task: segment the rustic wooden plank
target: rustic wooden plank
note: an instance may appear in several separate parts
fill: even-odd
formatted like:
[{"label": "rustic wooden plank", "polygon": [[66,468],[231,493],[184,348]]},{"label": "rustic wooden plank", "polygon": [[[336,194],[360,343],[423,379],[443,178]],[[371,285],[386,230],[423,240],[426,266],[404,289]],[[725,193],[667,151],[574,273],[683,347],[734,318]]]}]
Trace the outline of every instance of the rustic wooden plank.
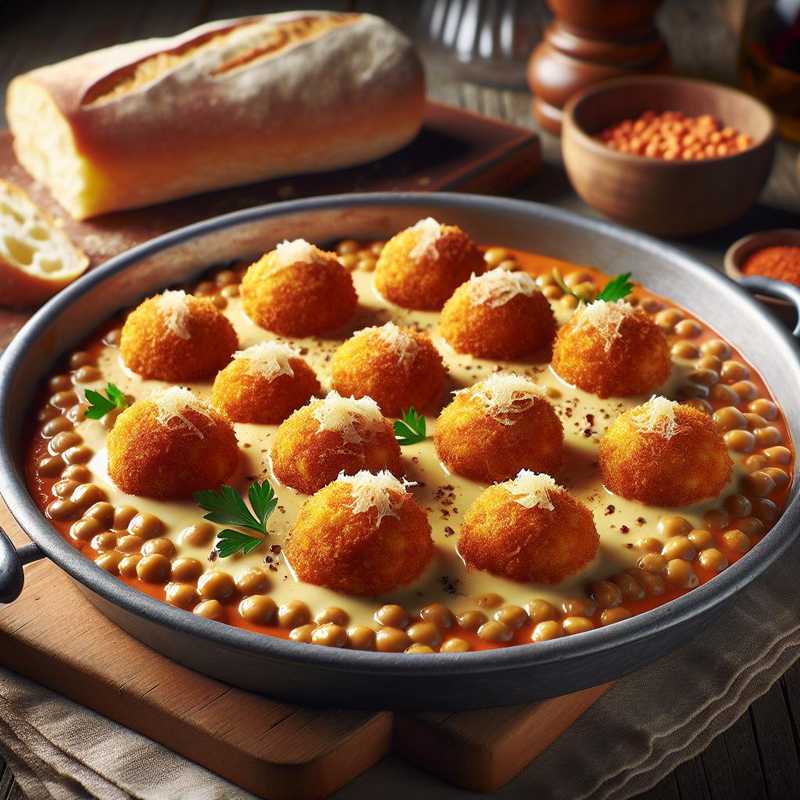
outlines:
[{"label": "rustic wooden plank", "polygon": [[698,757],[682,763],[673,771],[681,798],[692,798],[692,800],[712,800],[711,794],[702,763]]},{"label": "rustic wooden plank", "polygon": [[745,800],[759,800],[766,797],[766,785],[759,760],[754,728],[749,713],[745,713],[738,721],[722,734],[729,757],[734,780],[737,790],[737,795]]},{"label": "rustic wooden plank", "polygon": [[715,800],[726,800],[734,796],[738,788],[735,781],[728,751],[725,745],[724,737],[720,735],[716,737],[698,758],[702,764],[711,796]]},{"label": "rustic wooden plank", "polygon": [[490,792],[505,784],[547,747],[611,686],[604,685],[534,704],[447,714],[397,714],[395,721],[395,749],[407,759],[454,784],[473,791]]},{"label": "rustic wooden plank", "polygon": [[800,765],[789,710],[780,685],[776,684],[772,689],[753,703],[750,708],[750,714],[753,722],[760,761],[767,789],[768,796],[778,798],[800,798]]},{"label": "rustic wooden plank", "polygon": [[[694,798],[686,797],[682,797],[674,771],[657,784],[651,789],[631,799],[634,800],[694,800]],[[728,799],[733,800],[733,798]]]}]

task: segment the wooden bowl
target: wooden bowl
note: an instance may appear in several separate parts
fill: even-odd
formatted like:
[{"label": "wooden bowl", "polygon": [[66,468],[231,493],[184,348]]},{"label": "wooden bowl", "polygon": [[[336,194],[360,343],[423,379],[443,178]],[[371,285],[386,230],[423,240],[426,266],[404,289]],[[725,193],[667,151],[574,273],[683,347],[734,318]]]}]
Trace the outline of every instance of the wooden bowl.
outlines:
[{"label": "wooden bowl", "polygon": [[[772,246],[800,246],[800,229],[792,229],[788,228],[759,232],[743,237],[732,244],[725,253],[724,266],[726,274],[733,280],[739,283],[746,277],[741,268],[750,255],[761,249]],[[792,301],[778,297],[756,294],[756,298],[769,305],[779,308],[794,308]]]},{"label": "wooden bowl", "polygon": [[[616,79],[590,87],[570,100],[564,111],[562,149],[565,165],[574,188],[587,203],[607,216],[629,226],[660,236],[684,236],[718,228],[740,217],[755,201],[769,176],[775,150],[775,124],[773,116],[766,106],[743,92],[717,84],[668,76],[637,76]],[[660,112],[674,110],[693,116],[709,114],[750,137],[754,145],[734,155],[695,161],[670,161],[618,152],[594,138],[601,130],[626,118],[633,118],[650,109]]]}]

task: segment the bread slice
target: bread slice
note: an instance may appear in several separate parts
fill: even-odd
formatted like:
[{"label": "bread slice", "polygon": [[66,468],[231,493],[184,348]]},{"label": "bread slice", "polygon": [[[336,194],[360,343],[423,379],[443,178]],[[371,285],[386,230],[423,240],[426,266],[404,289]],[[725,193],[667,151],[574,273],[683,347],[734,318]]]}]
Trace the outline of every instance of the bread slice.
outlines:
[{"label": "bread slice", "polygon": [[421,127],[425,101],[424,74],[420,60],[410,40],[383,19],[369,14],[304,11],[272,14],[209,23],[177,36],[116,45],[15,77],[6,92],[6,112],[18,160],[78,220],[115,210],[144,206],[200,192],[282,176],[342,168],[375,160],[408,144]]},{"label": "bread slice", "polygon": [[28,307],[40,304],[80,276],[87,268],[89,261],[86,255],[73,246],[66,234],[30,199],[22,188],[0,179],[0,305],[8,307]]}]

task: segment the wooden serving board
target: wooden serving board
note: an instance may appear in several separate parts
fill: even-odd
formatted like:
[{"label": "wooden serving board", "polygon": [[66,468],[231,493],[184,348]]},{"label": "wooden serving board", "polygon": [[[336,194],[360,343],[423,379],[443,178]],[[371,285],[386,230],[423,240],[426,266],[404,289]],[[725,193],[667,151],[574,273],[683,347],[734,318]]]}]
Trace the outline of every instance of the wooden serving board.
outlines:
[{"label": "wooden serving board", "polygon": [[[26,584],[20,599],[0,609],[0,663],[152,739],[251,792],[270,800],[301,800],[326,797],[392,751],[450,783],[478,792],[491,792],[508,781],[566,730],[607,689],[607,685],[534,704],[468,712],[404,713],[307,709],[235,689],[175,664],[136,641],[99,613],[60,569],[45,560],[26,566]],[[0,523],[18,546],[28,541],[5,508],[1,508]]]},{"label": "wooden serving board", "polygon": [[[40,206],[49,212],[89,257],[93,267],[129,248],[174,229],[218,215],[263,204],[312,196],[371,191],[455,191],[485,193],[508,192],[529,179],[541,167],[541,151],[538,136],[532,131],[449,106],[428,102],[422,129],[413,142],[398,152],[372,163],[337,171],[281,178],[194,196],[156,206],[108,214],[85,222],[74,221],[51,196],[44,186],[35,182],[15,159],[10,132],[0,129],[0,177],[22,186]],[[30,314],[0,309],[0,347],[5,345]]]}]

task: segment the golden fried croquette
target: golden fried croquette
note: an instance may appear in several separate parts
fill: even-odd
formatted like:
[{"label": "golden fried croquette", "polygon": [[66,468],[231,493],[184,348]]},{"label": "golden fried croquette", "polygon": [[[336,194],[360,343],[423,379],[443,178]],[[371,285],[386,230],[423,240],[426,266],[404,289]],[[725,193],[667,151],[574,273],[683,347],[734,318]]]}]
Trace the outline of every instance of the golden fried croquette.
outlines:
[{"label": "golden fried croquette", "polygon": [[299,580],[353,595],[376,596],[390,591],[417,578],[429,562],[433,552],[430,524],[425,513],[396,477],[385,471],[374,474],[364,471],[350,477],[342,476],[313,495],[300,510],[284,551]]},{"label": "golden fried croquette", "polygon": [[548,300],[538,289],[533,278],[525,272],[513,273],[501,268],[497,268],[475,277],[460,286],[444,305],[439,324],[440,333],[457,352],[484,358],[499,359],[513,359],[528,355],[549,346],[555,334],[555,319]]},{"label": "golden fried croquette", "polygon": [[160,295],[147,299],[129,314],[121,332],[120,352],[126,366],[143,377],[174,382],[199,380],[210,377],[227,364],[238,345],[237,336],[231,323],[214,304],[211,299],[189,295],[182,291],[166,291]]},{"label": "golden fried croquette", "polygon": [[684,506],[719,495],[730,477],[732,465],[722,434],[716,429],[711,417],[697,409],[655,396],[650,401],[625,412],[615,419],[601,439],[599,448],[600,466],[605,486],[615,494],[651,505],[664,506]]},{"label": "golden fried croquette", "polygon": [[671,361],[669,347],[664,333],[644,311],[635,308],[624,301],[610,302],[599,300],[580,308],[559,332],[554,347],[552,365],[555,372],[567,382],[603,398],[614,396],[619,397],[649,393],[666,381],[671,373]]},{"label": "golden fried croquette", "polygon": [[426,218],[391,238],[383,248],[376,265],[375,286],[384,298],[405,308],[439,310],[457,287],[473,274],[481,274],[485,268],[485,262],[481,253],[465,232],[456,226],[440,224],[431,218]]},{"label": "golden fried croquette", "polygon": [[346,398],[333,391],[324,399],[316,400],[296,411],[278,427],[273,441],[271,453],[273,472],[282,483],[306,494],[311,494],[332,481],[341,473],[351,475],[362,470],[374,472],[386,469],[398,476],[402,474],[400,463],[400,450],[391,424],[381,413],[377,403],[371,398]]},{"label": "golden fried croquette", "polygon": [[241,283],[240,291],[245,312],[258,326],[285,336],[311,336],[329,332],[347,323],[357,308],[357,298],[351,275],[338,260],[335,254],[323,251],[301,239],[283,242],[249,267]]},{"label": "golden fried croquette", "polygon": [[522,469],[515,479],[486,488],[465,514],[457,548],[468,565],[519,581],[556,584],[576,573],[595,558],[599,547],[599,538],[590,510],[557,485],[551,476]]},{"label": "golden fried croquette", "polygon": [[279,424],[316,394],[320,393],[320,384],[313,370],[294,348],[278,341],[265,341],[235,353],[232,361],[217,376],[212,387],[212,405],[235,423]]},{"label": "golden fried croquette", "polygon": [[529,379],[509,373],[494,373],[488,378],[457,394],[453,401],[442,411],[436,423],[435,446],[440,459],[451,472],[479,481],[491,482],[509,479],[523,469],[555,473],[562,460],[563,430],[558,416],[537,385]]},{"label": "golden fried croquette", "polygon": [[136,401],[119,415],[107,438],[109,476],[118,487],[129,494],[168,499],[190,497],[196,490],[216,488],[232,474],[238,464],[238,444],[231,424],[186,388],[172,387],[155,393],[145,400]]},{"label": "golden fried croquette", "polygon": [[332,387],[343,396],[372,397],[378,404],[383,414],[393,417],[401,417],[403,410],[413,407],[419,411],[429,408],[442,396],[447,374],[442,359],[428,335],[409,328],[401,328],[389,321],[384,326],[367,328],[358,332],[338,348],[332,360]]}]

